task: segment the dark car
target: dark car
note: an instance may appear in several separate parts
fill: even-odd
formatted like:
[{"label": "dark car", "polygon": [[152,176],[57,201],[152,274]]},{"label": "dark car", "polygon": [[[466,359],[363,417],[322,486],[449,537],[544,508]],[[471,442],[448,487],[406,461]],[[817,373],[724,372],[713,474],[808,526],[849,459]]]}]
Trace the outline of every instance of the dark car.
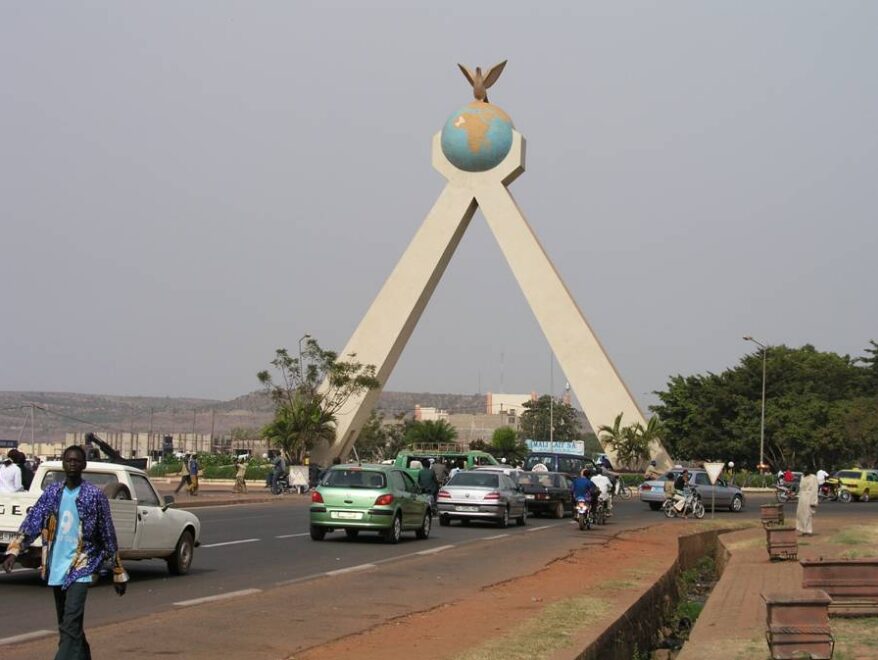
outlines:
[{"label": "dark car", "polygon": [[563,518],[566,512],[572,512],[571,487],[571,479],[565,474],[556,472],[533,471],[529,472],[517,472],[516,476],[519,484],[526,496],[528,511],[536,515],[550,514],[556,518]]},{"label": "dark car", "polygon": [[530,452],[525,460],[524,469],[530,471],[536,469],[563,473],[572,478],[578,477],[583,469],[588,468],[595,471],[596,466],[593,460],[580,455],[551,452]]}]

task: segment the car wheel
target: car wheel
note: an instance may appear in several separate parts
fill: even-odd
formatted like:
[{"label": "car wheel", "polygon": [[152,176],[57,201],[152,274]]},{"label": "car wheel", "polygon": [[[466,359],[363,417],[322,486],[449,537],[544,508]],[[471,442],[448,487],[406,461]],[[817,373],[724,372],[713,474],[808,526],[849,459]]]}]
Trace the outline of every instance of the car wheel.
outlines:
[{"label": "car wheel", "polygon": [[429,537],[432,526],[432,517],[431,512],[427,511],[424,516],[421,527],[416,531],[416,537],[419,539],[428,539]]},{"label": "car wheel", "polygon": [[870,495],[868,490],[869,489],[865,490],[864,491],[860,497],[860,501],[863,502],[869,502],[870,500]]},{"label": "car wheel", "polygon": [[402,530],[401,515],[395,515],[391,526],[385,533],[385,541],[391,544],[397,544],[401,537]]},{"label": "car wheel", "polygon": [[730,507],[731,511],[736,513],[740,512],[743,508],[744,504],[743,499],[740,495],[735,495],[732,500]]},{"label": "car wheel", "polygon": [[498,525],[500,528],[504,528],[508,527],[509,523],[509,511],[508,507],[504,508],[501,519],[498,521]]},{"label": "car wheel", "polygon": [[450,526],[450,518],[446,515],[440,515],[439,520],[439,522],[440,526],[445,527]]},{"label": "car wheel", "polygon": [[662,506],[662,503],[658,502],[648,502],[648,505],[651,510],[656,511],[660,510]]},{"label": "car wheel", "polygon": [[319,526],[311,525],[310,528],[310,536],[312,540],[317,541],[321,541],[325,538],[326,532],[325,528]]},{"label": "car wheel", "polygon": [[564,518],[565,513],[563,503],[561,502],[557,502],[554,508],[553,514],[555,519],[560,519]]},{"label": "car wheel", "polygon": [[345,533],[348,539],[349,539],[353,540],[358,538],[359,533],[360,529],[345,529]]},{"label": "car wheel", "polygon": [[173,555],[167,559],[168,568],[170,573],[176,575],[184,575],[189,572],[194,553],[194,539],[191,531],[186,530],[180,536]]}]

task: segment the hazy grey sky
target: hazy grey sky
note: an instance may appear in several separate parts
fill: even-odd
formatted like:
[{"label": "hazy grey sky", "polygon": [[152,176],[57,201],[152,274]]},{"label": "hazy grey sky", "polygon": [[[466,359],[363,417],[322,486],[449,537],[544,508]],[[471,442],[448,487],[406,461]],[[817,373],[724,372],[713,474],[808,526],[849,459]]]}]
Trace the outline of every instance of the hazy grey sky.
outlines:
[{"label": "hazy grey sky", "polygon": [[[528,140],[527,171],[510,189],[629,386],[643,405],[671,374],[723,370],[752,348],[740,336],[855,354],[878,335],[876,209],[878,201],[878,2],[452,3],[211,2],[1,2],[0,7],[0,292],[0,389],[229,397],[257,388],[256,374],[282,345],[293,349],[303,332],[315,334],[325,346],[341,349],[445,184],[430,164],[431,136],[471,94],[455,63],[486,66],[508,57],[509,65],[491,94]],[[550,350],[482,218],[477,215],[388,384],[388,389],[446,392],[549,390]],[[565,379],[556,367],[553,387],[560,394]]]}]

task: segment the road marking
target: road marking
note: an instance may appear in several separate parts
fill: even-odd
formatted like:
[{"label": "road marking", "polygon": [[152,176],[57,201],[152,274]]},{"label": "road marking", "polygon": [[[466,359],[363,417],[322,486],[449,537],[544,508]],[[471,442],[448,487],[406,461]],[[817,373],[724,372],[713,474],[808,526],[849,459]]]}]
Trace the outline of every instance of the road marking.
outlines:
[{"label": "road marking", "polygon": [[209,548],[240,544],[246,543],[257,542],[261,540],[257,538],[251,538],[249,539],[238,540],[232,541],[215,543],[211,544],[201,545],[200,548]]},{"label": "road marking", "polygon": [[505,533],[502,534],[499,534],[482,538],[482,539],[479,540],[494,540],[506,537],[507,537],[511,534]]},{"label": "road marking", "polygon": [[542,526],[536,527],[531,527],[526,530],[529,532],[533,532],[542,530],[550,528],[556,526],[554,525],[546,525]]},{"label": "road marking", "polygon": [[18,643],[48,636],[56,634],[56,631],[50,630],[38,630],[27,633],[0,639],[0,646],[5,645]]},{"label": "road marking", "polygon": [[376,564],[370,563],[366,563],[368,564],[363,564],[349,567],[326,572],[325,575],[330,576],[334,576],[376,568]]},{"label": "road marking", "polygon": [[180,607],[190,606],[219,601],[251,594],[259,593],[263,590],[256,588],[248,589],[231,592],[184,601],[174,602],[173,605]]},{"label": "road marking", "polygon": [[276,539],[282,539],[300,537],[309,536],[310,532],[305,532],[307,533],[300,533],[280,535],[275,536]]},{"label": "road marking", "polygon": [[453,545],[444,545],[433,548],[421,551],[414,553],[417,555],[428,555],[437,553],[449,549],[456,547]]}]

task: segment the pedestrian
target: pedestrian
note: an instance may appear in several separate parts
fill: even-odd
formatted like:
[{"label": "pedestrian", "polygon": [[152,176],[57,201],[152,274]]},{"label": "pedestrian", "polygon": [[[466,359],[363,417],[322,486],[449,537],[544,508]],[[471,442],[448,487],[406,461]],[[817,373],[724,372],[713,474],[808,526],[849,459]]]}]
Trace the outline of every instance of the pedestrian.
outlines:
[{"label": "pedestrian", "polygon": [[446,465],[440,460],[436,459],[431,462],[431,468],[434,473],[437,483],[441,486],[448,480],[448,471]]},{"label": "pedestrian", "polygon": [[274,493],[277,489],[277,481],[287,473],[287,467],[282,450],[275,458],[273,462],[273,468],[270,477],[270,484],[271,492]]},{"label": "pedestrian", "polygon": [[27,491],[29,490],[33,480],[34,472],[28,467],[25,454],[17,449],[11,449],[9,455],[12,459],[13,463],[19,467],[21,474],[21,484],[22,490]]},{"label": "pedestrian", "polygon": [[247,493],[247,486],[245,481],[246,465],[243,461],[236,459],[235,465],[236,469],[235,478],[235,486],[234,491],[238,493]]},{"label": "pedestrian", "polygon": [[5,456],[0,464],[0,493],[10,493],[17,492],[22,490],[22,475],[19,466],[14,463],[11,455],[13,450]]},{"label": "pedestrian", "polygon": [[188,491],[190,495],[197,496],[199,487],[198,477],[199,467],[196,454],[194,452],[190,457],[187,465],[189,477]]},{"label": "pedestrian", "polygon": [[418,473],[418,484],[423,492],[429,496],[429,500],[431,511],[435,511],[436,501],[439,489],[439,485],[434,472],[429,466],[423,466]]},{"label": "pedestrian", "polygon": [[813,514],[816,510],[818,503],[818,493],[819,489],[817,478],[812,469],[809,469],[807,473],[802,479],[799,487],[799,491],[797,507],[796,526],[797,532],[801,535],[807,535],[809,536],[813,534]]},{"label": "pedestrian", "polygon": [[187,456],[182,465],[180,473],[181,475],[181,479],[174,492],[176,494],[185,486],[189,493],[189,489],[190,479],[188,467],[188,458]]},{"label": "pedestrian", "polygon": [[17,534],[8,545],[2,566],[10,574],[18,556],[37,538],[42,538],[42,553],[41,576],[53,589],[59,633],[59,644],[55,660],[91,659],[90,649],[83,627],[86,600],[89,585],[96,582],[101,565],[106,561],[112,562],[114,587],[117,594],[124,596],[129,578],[119,559],[117,541],[108,499],[100,488],[82,479],[82,473],[87,464],[83,447],[72,445],[64,451],[61,461],[66,480],[48,485],[21,525]]}]

